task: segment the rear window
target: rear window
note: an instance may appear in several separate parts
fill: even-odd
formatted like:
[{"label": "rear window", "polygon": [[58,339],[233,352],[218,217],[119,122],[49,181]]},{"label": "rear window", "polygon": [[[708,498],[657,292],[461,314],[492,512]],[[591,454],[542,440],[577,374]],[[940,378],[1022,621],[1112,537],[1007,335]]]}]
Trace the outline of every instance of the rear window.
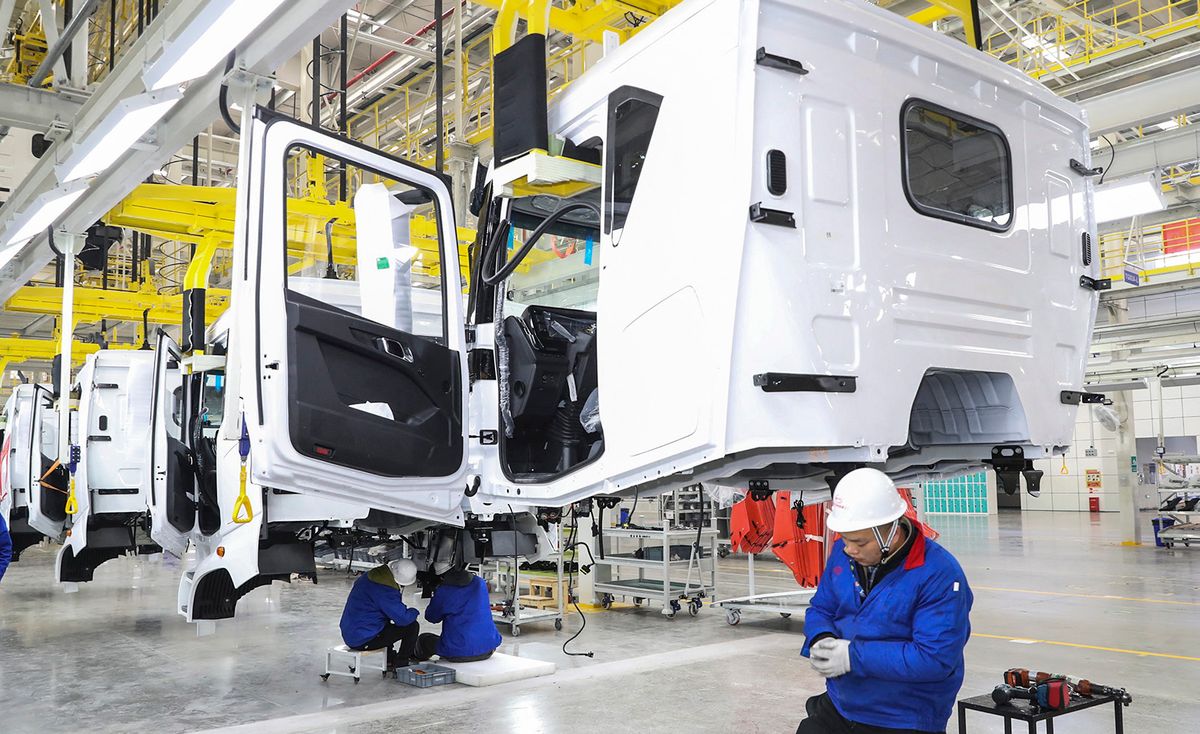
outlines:
[{"label": "rear window", "polygon": [[1012,222],[1012,172],[1010,148],[1002,132],[996,126],[927,102],[914,100],[906,104],[902,113],[903,134],[902,147],[905,193],[911,205],[922,214],[968,225],[998,231],[1006,230]]}]

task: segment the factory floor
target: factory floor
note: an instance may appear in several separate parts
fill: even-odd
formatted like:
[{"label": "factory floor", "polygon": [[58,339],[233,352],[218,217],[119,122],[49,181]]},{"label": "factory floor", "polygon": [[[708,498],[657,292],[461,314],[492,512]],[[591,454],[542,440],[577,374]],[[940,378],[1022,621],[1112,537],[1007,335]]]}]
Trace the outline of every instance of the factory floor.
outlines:
[{"label": "factory floor", "polygon": [[[804,619],[747,613],[738,626],[729,626],[720,608],[666,620],[655,610],[627,607],[587,613],[587,627],[572,649],[595,652],[593,658],[564,656],[560,646],[581,624],[573,613],[560,633],[549,624],[525,626],[517,639],[504,630],[503,652],[556,662],[560,670],[553,676],[487,688],[452,686],[420,690],[369,675],[356,685],[346,678],[320,682],[325,647],[338,643],[337,621],[352,578],[327,571],[318,584],[277,585],[254,591],[240,602],[237,620],[217,623],[215,633],[203,637],[173,612],[179,563],[154,557],[110,561],[76,593],[66,594],[53,583],[53,548],[33,548],[0,582],[0,730],[6,734],[54,731],[122,732],[373,733],[392,732],[792,732],[802,717],[805,699],[824,687],[799,654]],[[1200,550],[1120,547],[1115,515],[1013,512],[994,517],[934,517],[931,522],[964,566],[975,594],[963,696],[989,692],[1005,669],[1015,666],[1069,673],[1129,688],[1135,699],[1125,718],[1126,732],[1196,732],[1200,723]],[[1059,732],[1112,732],[1112,707],[1102,707],[1059,720]],[[734,556],[720,561],[721,596],[745,593],[746,560]],[[765,560],[757,564],[760,591],[794,589],[783,566]],[[969,732],[1002,732],[1001,720],[975,713],[969,720]]]}]

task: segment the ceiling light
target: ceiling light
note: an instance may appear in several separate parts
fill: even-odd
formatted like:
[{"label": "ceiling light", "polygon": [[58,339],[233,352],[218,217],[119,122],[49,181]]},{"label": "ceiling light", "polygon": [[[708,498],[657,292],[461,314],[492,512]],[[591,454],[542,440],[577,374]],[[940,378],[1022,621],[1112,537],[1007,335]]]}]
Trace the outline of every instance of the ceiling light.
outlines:
[{"label": "ceiling light", "polygon": [[27,209],[15,216],[6,229],[3,239],[4,247],[12,251],[52,225],[88,189],[84,181],[77,181],[41,194]]},{"label": "ceiling light", "polygon": [[182,97],[178,86],[158,92],[142,94],[123,100],[92,130],[74,145],[72,152],[66,160],[56,166],[58,177],[64,183],[103,172],[138,142]]},{"label": "ceiling light", "polygon": [[1108,222],[1166,209],[1166,203],[1163,198],[1161,184],[1156,173],[1152,172],[1120,179],[1095,186],[1094,197],[1097,223]]},{"label": "ceiling light", "polygon": [[148,90],[155,90],[187,82],[207,74],[244,40],[248,37],[278,8],[283,4],[283,0],[209,0],[206,6],[148,68],[142,77]]}]

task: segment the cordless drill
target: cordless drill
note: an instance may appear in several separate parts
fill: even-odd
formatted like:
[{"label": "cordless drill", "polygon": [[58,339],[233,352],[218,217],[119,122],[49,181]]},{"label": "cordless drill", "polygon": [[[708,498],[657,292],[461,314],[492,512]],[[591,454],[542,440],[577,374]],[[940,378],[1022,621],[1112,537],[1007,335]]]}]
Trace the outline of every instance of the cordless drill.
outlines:
[{"label": "cordless drill", "polygon": [[1017,687],[1026,687],[1051,680],[1063,680],[1070,684],[1074,691],[1082,696],[1090,698],[1097,696],[1111,696],[1126,706],[1130,705],[1132,701],[1131,695],[1122,688],[1116,688],[1095,683],[1088,680],[1065,675],[1040,672],[1032,672],[1026,669],[1018,668],[1012,668],[1005,672],[1004,680],[1007,685]]}]

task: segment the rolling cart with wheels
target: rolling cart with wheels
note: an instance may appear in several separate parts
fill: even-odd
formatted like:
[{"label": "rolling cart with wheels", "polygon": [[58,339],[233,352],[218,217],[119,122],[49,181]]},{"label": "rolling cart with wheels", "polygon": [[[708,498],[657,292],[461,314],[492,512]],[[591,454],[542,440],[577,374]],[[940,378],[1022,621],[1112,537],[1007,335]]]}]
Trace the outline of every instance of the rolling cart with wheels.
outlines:
[{"label": "rolling cart with wheels", "polygon": [[776,613],[786,620],[793,614],[803,613],[807,608],[811,598],[816,592],[816,588],[802,588],[792,591],[769,593],[756,593],[755,570],[755,555],[748,552],[748,595],[714,602],[726,610],[726,620],[729,625],[736,625],[740,623],[744,611]]},{"label": "rolling cart with wheels", "polygon": [[556,571],[551,585],[558,591],[554,595],[553,603],[547,608],[539,608],[530,604],[522,604],[520,589],[529,583],[528,572],[523,572],[520,568],[520,562],[510,558],[498,558],[494,560],[494,581],[496,589],[504,593],[505,597],[502,604],[493,605],[492,616],[497,625],[507,625],[512,636],[519,637],[521,625],[542,622],[553,621],[556,630],[561,632],[565,611],[565,593],[563,553],[556,553]]},{"label": "rolling cart with wheels", "polygon": [[[696,548],[697,532],[695,528],[672,529],[665,522],[662,529],[602,528],[601,538],[606,550],[603,558],[596,557],[593,586],[602,607],[610,608],[616,598],[630,599],[637,605],[653,601],[662,604],[662,615],[672,619],[686,608],[690,616],[698,616],[706,601],[716,596],[717,529],[705,528],[699,531],[700,543]],[[637,569],[637,577],[620,577],[621,569]],[[627,550],[619,545],[631,545],[631,541],[637,541],[637,550]],[[654,573],[659,578],[647,578],[647,571]],[[676,580],[682,575],[684,580]]]}]

